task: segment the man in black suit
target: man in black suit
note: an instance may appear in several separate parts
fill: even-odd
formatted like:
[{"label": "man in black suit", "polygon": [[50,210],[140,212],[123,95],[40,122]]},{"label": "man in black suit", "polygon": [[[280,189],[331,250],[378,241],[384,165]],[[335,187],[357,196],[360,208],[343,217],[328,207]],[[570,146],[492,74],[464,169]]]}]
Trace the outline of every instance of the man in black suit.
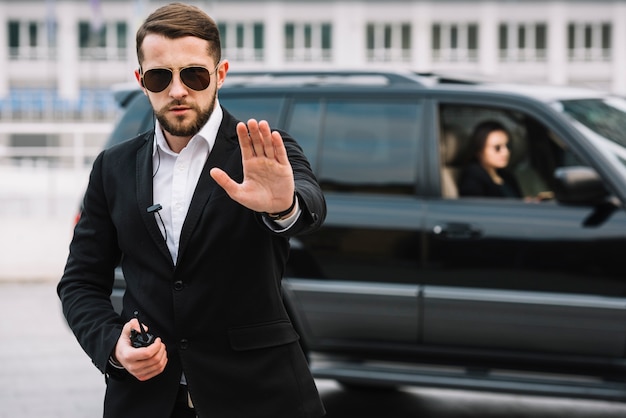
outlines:
[{"label": "man in black suit", "polygon": [[[288,134],[271,130],[266,121],[239,122],[219,105],[217,91],[225,81],[229,63],[222,59],[219,35],[215,22],[197,7],[175,3],[153,11],[137,32],[138,79],[156,114],[155,130],[103,151],[94,162],[80,220],[76,226],[64,274],[57,288],[65,316],[83,349],[107,378],[104,417],[256,417],[287,418],[323,416],[324,410],[294,330],[282,302],[280,284],[289,250],[289,236],[315,231],[326,216],[325,200],[302,150]],[[115,313],[110,302],[114,268],[121,263],[127,283],[121,316]],[[156,340],[149,346],[136,348],[131,345],[131,330],[141,329],[133,314],[135,310]]]}]

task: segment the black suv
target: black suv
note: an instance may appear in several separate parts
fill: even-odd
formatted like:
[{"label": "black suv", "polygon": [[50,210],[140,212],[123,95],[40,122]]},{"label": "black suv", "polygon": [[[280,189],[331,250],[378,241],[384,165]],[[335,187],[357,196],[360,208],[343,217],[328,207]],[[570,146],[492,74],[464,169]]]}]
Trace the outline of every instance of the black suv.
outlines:
[{"label": "black suv", "polygon": [[[620,257],[626,257],[626,100],[594,92],[565,88],[500,85],[426,74],[345,71],[318,73],[300,72],[230,73],[218,99],[235,117],[265,119],[274,127],[287,130],[303,147],[324,191],[328,206],[328,217],[320,231],[294,240],[283,285],[284,299],[316,377],[332,378],[349,385],[416,385],[626,400],[626,267]],[[468,137],[475,125],[486,119],[501,121],[512,134],[510,167],[526,196],[548,191],[554,198],[538,202],[515,199],[458,197],[456,182],[461,163],[468,154]],[[109,146],[152,128],[153,118],[149,103],[138,89],[126,89],[115,94],[124,109]],[[119,307],[124,284],[120,275],[112,301]]]}]

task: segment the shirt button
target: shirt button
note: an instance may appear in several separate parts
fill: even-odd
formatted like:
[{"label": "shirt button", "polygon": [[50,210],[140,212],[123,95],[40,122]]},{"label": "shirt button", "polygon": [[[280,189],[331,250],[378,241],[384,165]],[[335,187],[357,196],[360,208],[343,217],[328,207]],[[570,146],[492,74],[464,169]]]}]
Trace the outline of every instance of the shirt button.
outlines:
[{"label": "shirt button", "polygon": [[181,350],[185,350],[188,349],[189,343],[187,339],[181,339],[179,343],[179,347]]},{"label": "shirt button", "polygon": [[179,280],[174,283],[174,290],[179,291],[183,290],[184,286],[184,284],[182,280]]}]

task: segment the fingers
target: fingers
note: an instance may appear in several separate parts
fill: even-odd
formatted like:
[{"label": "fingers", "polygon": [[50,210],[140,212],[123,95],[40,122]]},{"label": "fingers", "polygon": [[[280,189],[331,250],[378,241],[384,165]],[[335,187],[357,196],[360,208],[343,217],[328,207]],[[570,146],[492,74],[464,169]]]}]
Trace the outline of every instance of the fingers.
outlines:
[{"label": "fingers", "polygon": [[211,176],[216,182],[219,185],[226,191],[229,196],[234,197],[239,185],[233,180],[221,169],[217,167],[213,167],[210,171]]},{"label": "fingers", "polygon": [[248,132],[248,128],[245,123],[239,122],[237,125],[237,134],[239,139],[240,147],[241,147],[242,157],[244,160],[251,159],[255,154],[250,137]]},{"label": "fingers", "polygon": [[275,131],[271,133],[271,136],[275,155],[275,159],[280,163],[285,164],[289,163],[288,158],[287,152],[284,145],[283,140],[279,132]]},{"label": "fingers", "polygon": [[249,119],[247,125],[241,121],[237,126],[237,132],[242,150],[242,155],[244,159],[256,156],[260,157],[264,156],[270,159],[275,159],[275,148],[278,143],[282,148],[282,138],[278,132],[272,132],[268,123],[264,120],[258,122],[254,119]]},{"label": "fingers", "polygon": [[159,374],[164,370],[167,363],[167,354],[166,347],[161,338],[157,338],[150,346],[138,348],[132,347],[130,340],[131,329],[139,330],[139,322],[135,319],[131,319],[124,327],[116,345],[114,353],[117,361],[131,374],[141,381],[147,380]]},{"label": "fingers", "polygon": [[141,381],[149,380],[150,378],[154,377],[163,372],[167,363],[167,353],[164,345],[160,338],[157,338],[153,344],[147,347],[137,348],[135,349],[135,360],[131,362],[127,368],[127,371]]}]

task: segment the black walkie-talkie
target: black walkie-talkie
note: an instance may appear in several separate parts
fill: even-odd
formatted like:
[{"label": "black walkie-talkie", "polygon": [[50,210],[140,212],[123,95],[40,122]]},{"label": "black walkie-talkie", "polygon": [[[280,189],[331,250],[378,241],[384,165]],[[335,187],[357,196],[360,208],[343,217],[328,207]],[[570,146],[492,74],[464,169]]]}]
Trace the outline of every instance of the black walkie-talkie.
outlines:
[{"label": "black walkie-talkie", "polygon": [[131,329],[131,337],[130,335],[131,345],[135,348],[146,347],[150,345],[154,342],[155,338],[152,334],[148,333],[143,326],[139,317],[138,311],[134,311],[134,317],[139,321],[140,333],[133,329]]}]

